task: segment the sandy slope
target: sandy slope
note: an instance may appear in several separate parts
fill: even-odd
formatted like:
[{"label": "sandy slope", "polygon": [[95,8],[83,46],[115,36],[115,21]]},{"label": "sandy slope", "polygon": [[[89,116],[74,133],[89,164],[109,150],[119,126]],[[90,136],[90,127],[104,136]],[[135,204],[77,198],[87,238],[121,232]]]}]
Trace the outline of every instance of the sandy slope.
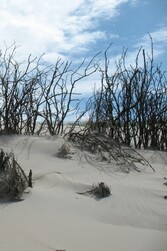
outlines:
[{"label": "sandy slope", "polygon": [[[16,203],[0,201],[0,251],[45,251],[62,249],[68,251],[160,251],[167,251],[167,201],[162,197],[167,194],[167,187],[163,185],[164,180],[163,177],[167,175],[167,158],[166,153],[149,151],[143,151],[143,153],[156,169],[154,174],[150,168],[143,168],[141,174],[133,171],[129,174],[125,174],[113,171],[113,169],[104,163],[98,163],[92,156],[85,153],[80,153],[71,148],[72,155],[72,159],[60,159],[54,156],[63,142],[62,138],[50,137],[0,136],[0,146],[7,150],[12,149],[15,153],[20,164],[27,174],[31,168],[33,170],[34,187],[29,193],[24,195],[24,200]],[[77,192],[89,190],[92,184],[103,181],[111,187],[112,195],[105,199],[99,200],[86,196],[77,194]]]}]

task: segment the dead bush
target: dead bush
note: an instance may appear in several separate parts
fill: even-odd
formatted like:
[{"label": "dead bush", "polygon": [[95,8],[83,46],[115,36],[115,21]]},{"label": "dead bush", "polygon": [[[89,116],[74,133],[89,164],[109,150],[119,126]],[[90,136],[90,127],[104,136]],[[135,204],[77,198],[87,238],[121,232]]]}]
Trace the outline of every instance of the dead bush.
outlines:
[{"label": "dead bush", "polygon": [[2,198],[7,197],[13,200],[19,200],[25,190],[28,186],[28,180],[23,170],[17,162],[13,153],[7,153],[2,149],[0,149],[0,197]]},{"label": "dead bush", "polygon": [[119,167],[122,171],[128,173],[133,169],[139,172],[141,172],[140,168],[143,166],[147,166],[149,167],[155,172],[154,168],[152,166],[138,151],[133,148],[128,146],[113,139],[108,135],[104,133],[99,133],[95,131],[87,130],[89,129],[85,127],[82,131],[76,132],[74,132],[68,135],[66,135],[68,140],[73,143],[73,145],[77,147],[81,150],[87,151],[97,156],[101,156],[101,160],[110,163],[114,161]]}]

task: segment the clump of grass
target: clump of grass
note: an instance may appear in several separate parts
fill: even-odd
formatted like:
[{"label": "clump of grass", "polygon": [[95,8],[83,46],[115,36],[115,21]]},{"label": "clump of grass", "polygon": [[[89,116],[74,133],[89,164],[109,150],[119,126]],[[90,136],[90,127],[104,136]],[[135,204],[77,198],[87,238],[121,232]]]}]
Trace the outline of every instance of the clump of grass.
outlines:
[{"label": "clump of grass", "polygon": [[56,155],[57,157],[62,158],[70,158],[72,157],[68,156],[70,153],[70,146],[65,142],[61,147]]},{"label": "clump of grass", "polygon": [[103,198],[107,197],[111,195],[111,192],[109,186],[108,186],[103,182],[101,182],[97,184],[93,184],[92,189],[90,192],[91,194],[97,198]]}]

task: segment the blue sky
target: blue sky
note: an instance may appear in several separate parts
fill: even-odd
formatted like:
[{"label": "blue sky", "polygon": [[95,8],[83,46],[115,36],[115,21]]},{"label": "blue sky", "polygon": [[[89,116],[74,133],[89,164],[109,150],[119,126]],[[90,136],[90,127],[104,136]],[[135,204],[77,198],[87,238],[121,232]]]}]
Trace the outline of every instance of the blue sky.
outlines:
[{"label": "blue sky", "polygon": [[[4,49],[4,40],[8,46],[15,41],[17,45],[22,45],[19,49],[19,54],[20,60],[24,59],[31,53],[35,56],[39,56],[45,51],[44,60],[50,63],[54,63],[59,57],[65,60],[69,60],[75,63],[79,62],[86,57],[88,58],[100,51],[104,51],[111,42],[113,43],[110,50],[111,56],[120,56],[123,47],[128,48],[129,57],[132,61],[141,45],[147,50],[151,48],[148,33],[150,33],[154,42],[154,47],[155,61],[163,63],[164,69],[167,69],[167,0],[69,0],[13,0],[0,0],[0,48]],[[89,83],[85,84],[80,91],[85,92],[89,91]]]}]

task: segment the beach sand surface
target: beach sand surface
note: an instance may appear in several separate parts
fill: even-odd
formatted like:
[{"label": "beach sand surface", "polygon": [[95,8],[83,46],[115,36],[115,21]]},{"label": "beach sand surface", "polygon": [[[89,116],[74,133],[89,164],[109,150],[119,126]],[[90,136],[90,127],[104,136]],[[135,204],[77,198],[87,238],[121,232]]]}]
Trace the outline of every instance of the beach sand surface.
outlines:
[{"label": "beach sand surface", "polygon": [[[21,201],[13,202],[0,198],[0,251],[54,251],[58,250],[73,251],[167,251],[167,202],[164,198],[167,193],[167,187],[163,184],[167,175],[167,153],[163,152],[147,150],[141,150],[140,152],[152,165],[155,169],[154,173],[150,167],[143,166],[140,173],[132,169],[129,174],[121,172],[116,165],[98,161],[96,157],[86,152],[81,152],[69,144],[70,151],[69,158],[58,158],[56,155],[64,141],[62,137],[40,136],[7,136],[4,135],[0,137],[0,147],[7,151],[13,151],[18,162],[28,176],[30,168],[33,176],[33,188],[28,188]],[[80,193],[90,190],[92,185],[102,181],[110,187],[112,195],[106,198],[99,199],[86,195]]]}]

